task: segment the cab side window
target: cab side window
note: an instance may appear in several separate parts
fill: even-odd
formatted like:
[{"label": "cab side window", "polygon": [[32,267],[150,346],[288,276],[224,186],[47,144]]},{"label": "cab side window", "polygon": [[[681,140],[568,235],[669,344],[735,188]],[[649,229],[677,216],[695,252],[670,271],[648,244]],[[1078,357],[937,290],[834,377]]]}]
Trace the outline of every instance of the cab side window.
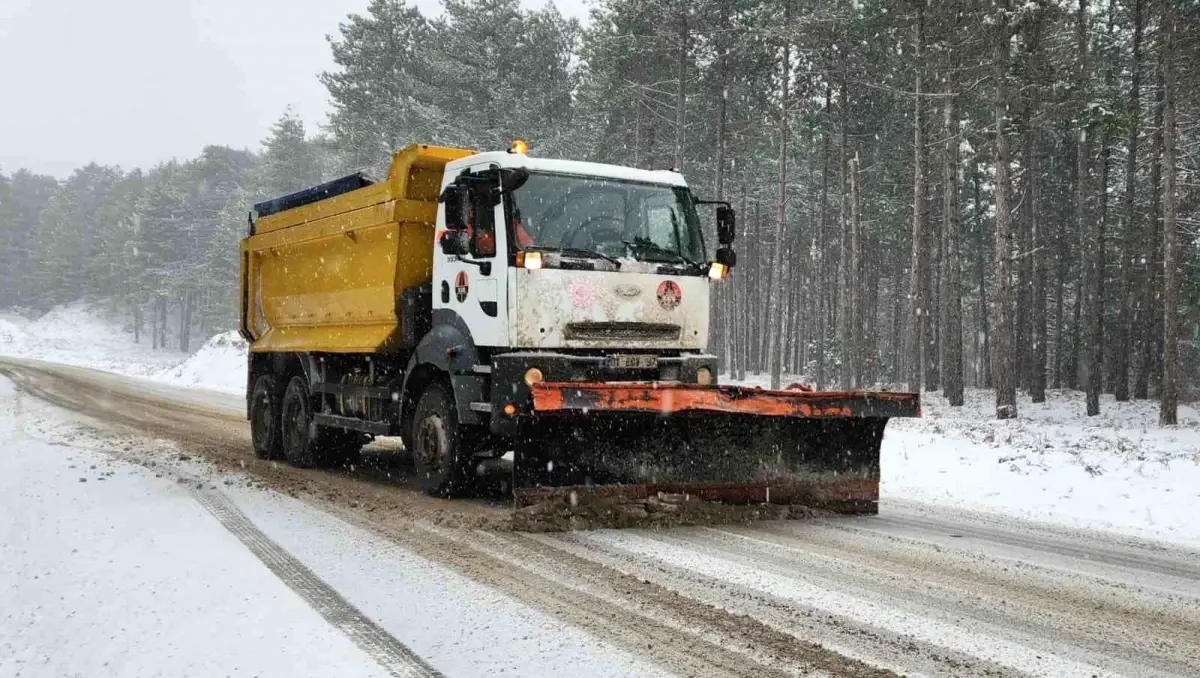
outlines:
[{"label": "cab side window", "polygon": [[486,193],[482,195],[473,194],[470,204],[470,254],[476,258],[490,258],[496,256],[496,242],[494,210]]}]

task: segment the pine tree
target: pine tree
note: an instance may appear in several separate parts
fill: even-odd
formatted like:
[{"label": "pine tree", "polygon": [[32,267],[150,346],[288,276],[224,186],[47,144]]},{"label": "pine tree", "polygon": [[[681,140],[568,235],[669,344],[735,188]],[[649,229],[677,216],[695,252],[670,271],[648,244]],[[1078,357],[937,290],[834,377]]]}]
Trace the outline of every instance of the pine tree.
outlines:
[{"label": "pine tree", "polygon": [[339,26],[339,37],[329,38],[336,70],[320,73],[320,79],[329,92],[331,102],[330,129],[342,156],[341,169],[382,168],[392,152],[409,143],[435,141],[433,132],[437,121],[452,116],[437,109],[428,100],[433,85],[428,64],[436,58],[428,51],[432,35],[429,23],[417,8],[399,0],[371,0],[365,15],[353,14]]},{"label": "pine tree", "polygon": [[318,148],[306,138],[304,123],[289,107],[273,125],[270,133],[263,143],[263,152],[258,161],[261,176],[259,180],[263,196],[277,197],[321,183],[322,171]]},{"label": "pine tree", "polygon": [[997,418],[1002,419],[1017,417],[1016,390],[1016,362],[1014,353],[1013,242],[1012,217],[1010,203],[1011,187],[1007,129],[1007,81],[1009,74],[1010,50],[1010,0],[999,0],[997,22],[999,28],[996,40],[994,65],[995,97],[994,101],[996,182],[995,193],[996,231],[995,261],[997,285],[996,299],[997,315],[995,330],[992,376],[995,385]]}]

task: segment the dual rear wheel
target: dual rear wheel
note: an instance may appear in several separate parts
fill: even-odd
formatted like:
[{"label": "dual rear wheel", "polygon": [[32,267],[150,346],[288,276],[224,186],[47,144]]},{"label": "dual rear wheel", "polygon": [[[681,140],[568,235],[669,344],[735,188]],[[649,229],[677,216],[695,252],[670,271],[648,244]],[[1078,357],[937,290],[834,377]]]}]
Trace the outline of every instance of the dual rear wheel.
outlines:
[{"label": "dual rear wheel", "polygon": [[256,458],[272,460],[285,460],[292,465],[303,468],[346,465],[355,461],[364,441],[362,434],[319,427],[314,423],[311,398],[306,380],[300,375],[293,376],[282,389],[272,375],[259,375],[252,389],[250,415],[252,440]]},{"label": "dual rear wheel", "polygon": [[[320,427],[313,422],[312,402],[307,383],[303,376],[293,376],[283,386],[271,375],[259,375],[255,381],[251,393],[250,420],[253,446],[257,458],[270,460],[282,460],[301,468],[348,464],[356,458],[363,443],[363,435],[353,432]],[[446,497],[462,494],[470,482],[473,445],[465,440],[448,385],[435,380],[425,388],[414,410],[409,437],[419,487],[427,494]]]}]

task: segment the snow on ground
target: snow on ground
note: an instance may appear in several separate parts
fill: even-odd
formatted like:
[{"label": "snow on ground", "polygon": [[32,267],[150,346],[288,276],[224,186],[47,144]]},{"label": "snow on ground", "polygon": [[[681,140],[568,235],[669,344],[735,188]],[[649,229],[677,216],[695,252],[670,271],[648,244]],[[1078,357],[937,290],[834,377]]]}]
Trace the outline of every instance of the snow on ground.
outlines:
[{"label": "snow on ground", "polygon": [[88,436],[78,433],[40,440],[35,431],[46,423],[31,416],[9,382],[0,377],[0,676],[193,676],[386,676],[377,664],[303,602],[173,480],[89,450]]},{"label": "snow on ground", "polygon": [[245,393],[247,345],[235,332],[222,333],[208,340],[192,355],[172,349],[153,350],[146,334],[137,343],[131,330],[107,319],[98,307],[78,302],[56,308],[41,317],[32,320],[10,313],[0,313],[0,355],[40,360],[91,368],[130,376],[145,377],[180,386],[238,394]]},{"label": "snow on ground", "polygon": [[[1159,427],[1157,401],[1116,402],[1111,396],[1102,396],[1100,416],[1086,417],[1082,392],[1048,390],[1046,403],[1033,404],[1027,394],[1018,393],[1018,419],[996,420],[993,390],[968,389],[963,407],[951,407],[940,393],[922,393],[922,419],[894,419],[886,430],[881,459],[881,497],[900,498],[1000,513],[1077,527],[1108,530],[1144,537],[1200,546],[1200,522],[1193,517],[1200,513],[1200,414],[1194,406],[1180,406],[1178,427]],[[766,387],[766,375],[749,375],[744,384]],[[802,379],[783,379],[785,385]]]},{"label": "snow on ground", "polygon": [[1159,427],[1157,401],[1116,402],[1108,395],[1101,400],[1101,416],[1086,417],[1082,392],[1048,391],[1046,403],[1033,404],[1025,394],[1018,397],[1018,419],[1001,421],[994,418],[994,395],[992,391],[970,390],[963,408],[951,408],[939,394],[922,394],[924,417],[919,420],[896,420],[889,424],[883,447],[881,491],[884,497],[897,497],[999,512],[1074,526],[1112,530],[1128,534],[1198,545],[1200,540],[1200,456],[1200,414],[1192,407],[1180,407],[1178,427]]},{"label": "snow on ground", "polygon": [[[299,597],[201,506],[176,474],[193,481],[198,477],[233,500],[255,525],[368,617],[438,670],[454,676],[554,675],[567,666],[580,677],[666,676],[662,670],[428,560],[289,497],[251,486],[241,478],[225,477],[182,454],[170,442],[105,439],[75,423],[75,417],[17,392],[9,380],[0,377],[0,676],[302,676],[383,676],[389,674]],[[151,457],[144,468],[115,457],[138,445],[137,457]]]},{"label": "snow on ground", "polygon": [[568,666],[570,675],[579,677],[664,676],[668,674],[561,622],[482,585],[287,496],[248,489],[236,483],[226,491],[269,537],[291,552],[365,614],[374,619],[414,651],[449,676],[523,675],[528,676],[561,675]]},{"label": "snow on ground", "polygon": [[174,350],[152,350],[148,335],[144,335],[140,343],[135,342],[131,331],[105,319],[101,313],[81,301],[56,308],[38,318],[30,320],[11,313],[0,313],[0,355],[4,355],[88,367],[133,376],[149,376],[174,366],[187,357],[184,353]]},{"label": "snow on ground", "polygon": [[227,332],[212,337],[194,354],[178,365],[153,376],[158,380],[181,386],[238,394],[245,394],[247,372],[246,361],[248,345],[237,332]]}]

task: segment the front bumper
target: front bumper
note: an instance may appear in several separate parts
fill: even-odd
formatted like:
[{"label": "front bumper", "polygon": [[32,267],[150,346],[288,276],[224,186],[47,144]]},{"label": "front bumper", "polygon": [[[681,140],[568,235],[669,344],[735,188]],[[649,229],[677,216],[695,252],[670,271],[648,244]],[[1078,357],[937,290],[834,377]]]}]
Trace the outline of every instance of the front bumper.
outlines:
[{"label": "front bumper", "polygon": [[533,385],[532,391],[534,410],[537,414],[604,413],[635,413],[669,415],[687,412],[700,412],[777,417],[827,418],[836,417],[892,418],[920,416],[919,396],[910,393],[854,391],[840,392],[822,392],[795,390],[770,390],[729,386],[700,387],[694,384],[640,383],[555,383],[546,381]]},{"label": "front bumper", "polygon": [[[544,382],[565,385],[625,384],[649,382],[666,386],[696,386],[700,368],[707,368],[715,380],[719,367],[718,357],[708,354],[688,353],[656,355],[656,366],[651,369],[615,369],[607,367],[605,356],[592,353],[574,353],[531,351],[521,351],[494,355],[491,362],[491,432],[501,435],[514,435],[519,431],[521,421],[535,414],[533,392],[523,379],[527,371],[534,367],[542,372]],[[516,409],[512,415],[505,414],[505,407],[511,405]]]}]

